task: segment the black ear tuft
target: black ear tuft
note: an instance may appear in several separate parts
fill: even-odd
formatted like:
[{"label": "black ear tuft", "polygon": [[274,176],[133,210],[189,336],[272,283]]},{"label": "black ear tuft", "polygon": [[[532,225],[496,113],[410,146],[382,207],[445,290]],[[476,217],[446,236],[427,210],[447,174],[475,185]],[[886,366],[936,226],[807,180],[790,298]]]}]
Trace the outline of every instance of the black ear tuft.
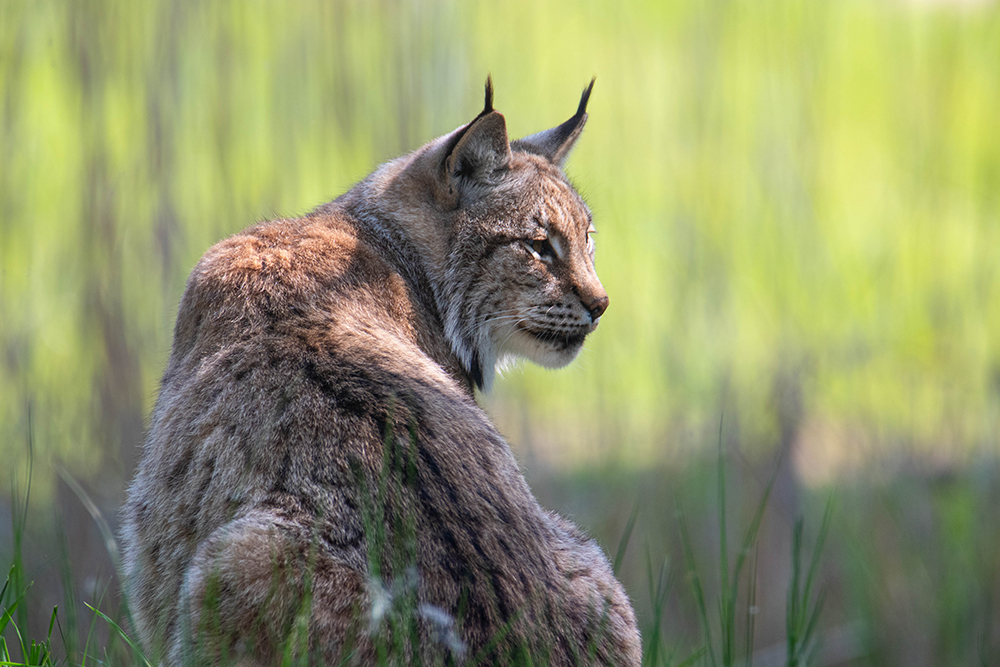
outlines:
[{"label": "black ear tuft", "polygon": [[443,145],[442,177],[447,179],[448,193],[458,191],[463,198],[477,196],[496,183],[500,172],[507,168],[512,153],[503,116],[493,109],[494,92],[492,78],[488,75],[485,85],[484,109],[472,122],[452,133]]},{"label": "black ear tuft", "polygon": [[537,133],[511,143],[512,150],[522,151],[539,155],[544,157],[554,164],[561,167],[580,134],[587,120],[586,108],[597,77],[593,77],[583,93],[576,113],[568,120],[552,129]]},{"label": "black ear tuft", "polygon": [[[479,115],[484,115],[494,110],[493,106],[494,90],[491,75],[488,74],[485,85],[485,98],[484,111]],[[589,98],[589,89],[587,95]]]},{"label": "black ear tuft", "polygon": [[[596,76],[594,76],[582,95],[575,117],[580,117],[586,113],[586,110],[592,90],[596,81]],[[488,79],[487,86],[492,86]],[[490,93],[490,99],[492,96]]]}]

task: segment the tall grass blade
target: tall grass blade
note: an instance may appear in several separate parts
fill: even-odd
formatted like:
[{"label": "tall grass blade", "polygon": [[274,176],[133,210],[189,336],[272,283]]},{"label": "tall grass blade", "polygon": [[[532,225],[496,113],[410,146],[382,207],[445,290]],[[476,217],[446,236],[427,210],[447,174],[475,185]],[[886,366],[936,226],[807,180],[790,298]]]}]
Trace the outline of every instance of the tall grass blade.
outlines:
[{"label": "tall grass blade", "polygon": [[706,652],[706,647],[702,646],[697,649],[687,658],[675,667],[689,667],[694,664],[703,657]]},{"label": "tall grass blade", "polygon": [[[666,560],[662,563],[655,581],[653,577],[652,562],[648,546],[646,552],[647,575],[648,587],[652,594],[653,612],[652,627],[646,638],[643,663],[654,667],[659,664],[658,658],[663,647],[662,630],[662,620],[665,606],[674,582],[673,573]],[[669,664],[669,657],[666,664]]]},{"label": "tall grass blade", "polygon": [[766,486],[760,501],[756,507],[754,515],[745,532],[741,544],[741,549],[736,558],[731,588],[735,589],[747,556],[753,548],[757,541],[760,528],[768,501],[778,474],[778,466],[776,466]]},{"label": "tall grass blade", "polygon": [[799,645],[798,627],[799,611],[799,584],[801,565],[800,561],[803,520],[799,517],[795,522],[793,529],[792,550],[792,580],[789,588],[786,611],[787,661],[788,667],[794,667],[798,664],[797,657]]},{"label": "tall grass blade", "polygon": [[[56,470],[60,477],[74,493],[90,514],[102,536],[106,549],[121,583],[121,590],[120,611],[131,627],[136,627],[129,602],[129,592],[120,554],[114,534],[103,514],[86,491],[64,467],[56,464]],[[69,618],[70,626],[69,631],[74,651],[77,639],[75,607]]]},{"label": "tall grass blade", "polygon": [[724,416],[720,416],[718,439],[717,483],[719,527],[719,575],[720,587],[718,611],[719,615],[722,665],[727,666],[731,665],[733,660],[733,648],[735,641],[735,589],[730,588],[729,579],[730,575],[729,564],[726,498],[725,464],[723,446],[723,434]]},{"label": "tall grass blade", "polygon": [[148,667],[152,667],[151,662],[146,658],[144,653],[140,646],[130,638],[126,632],[122,629],[118,623],[97,608],[93,607],[88,603],[84,603],[92,612],[105,621],[132,650],[135,657],[139,663]]},{"label": "tall grass blade", "polygon": [[759,561],[759,542],[757,542],[750,568],[751,573],[748,582],[747,610],[745,622],[745,630],[746,634],[744,651],[745,661],[744,663],[746,667],[750,667],[752,664],[754,646],[756,613],[757,609],[756,605],[757,601],[756,597],[757,587],[757,565]]},{"label": "tall grass blade", "polygon": [[622,537],[620,540],[613,563],[613,572],[618,575],[620,566],[623,560],[636,523],[639,511],[639,502],[637,501],[626,524]]},{"label": "tall grass blade", "polygon": [[682,511],[678,510],[677,516],[680,529],[684,554],[687,567],[688,575],[691,580],[698,608],[699,616],[703,629],[710,659],[713,666],[718,665],[713,646],[713,640],[711,626],[708,616],[704,593],[698,572],[692,546],[692,541]]},{"label": "tall grass blade", "polygon": [[0,634],[5,630],[7,626],[12,620],[13,615],[21,601],[20,597],[10,605],[4,609],[2,614],[0,614]]},{"label": "tall grass blade", "polygon": [[[62,583],[62,590],[64,605],[64,615],[66,619],[66,629],[56,617],[57,626],[67,661],[74,662],[77,651],[78,635],[78,622],[76,589],[71,564],[70,550],[65,529],[58,529],[57,534],[60,576]],[[64,526],[66,521],[61,520],[59,525]]]},{"label": "tall grass blade", "polygon": [[[3,587],[0,591],[0,605],[5,605],[6,594],[10,587],[12,576],[15,565],[12,565],[9,571]],[[5,607],[3,614],[0,618],[0,634],[3,631],[6,624],[10,619],[10,612],[12,611],[12,607]],[[15,599],[14,606],[17,602]]]},{"label": "tall grass blade", "polygon": [[117,573],[122,573],[120,554],[114,534],[103,514],[88,494],[70,473],[63,466],[55,465],[56,470],[60,477],[74,493],[91,515],[97,526],[103,538],[107,552],[111,558]]},{"label": "tall grass blade", "polygon": [[504,624],[490,640],[472,659],[469,664],[469,667],[477,667],[493,650],[497,648],[510,632],[516,622],[519,621],[523,611],[517,611],[508,622]]},{"label": "tall grass blade", "polygon": [[792,551],[792,580],[789,590],[786,614],[787,652],[787,666],[797,667],[810,661],[810,657],[818,647],[815,637],[818,620],[825,602],[825,591],[820,591],[810,609],[810,602],[819,567],[819,560],[829,529],[833,508],[833,499],[832,494],[827,502],[808,568],[803,581],[802,574],[803,518],[797,519],[793,528]]},{"label": "tall grass blade", "polygon": [[[807,602],[810,598],[818,569],[819,563],[819,558],[824,546],[828,531],[833,509],[833,496],[831,495],[828,499],[825,507],[824,514],[816,540],[806,579],[803,595],[803,602]],[[805,614],[807,611],[803,608],[801,613]]]},{"label": "tall grass blade", "polygon": [[[11,575],[14,595],[22,594],[27,588],[23,563],[23,540],[28,518],[28,510],[30,502],[33,472],[34,436],[32,401],[28,400],[26,404],[27,434],[26,444],[28,461],[26,488],[23,507],[19,507],[19,496],[16,483],[12,484],[12,502],[11,506],[13,539],[14,544],[13,555],[14,560]],[[27,604],[20,604],[16,610],[17,617],[16,624],[26,628],[28,624],[28,609]]]}]

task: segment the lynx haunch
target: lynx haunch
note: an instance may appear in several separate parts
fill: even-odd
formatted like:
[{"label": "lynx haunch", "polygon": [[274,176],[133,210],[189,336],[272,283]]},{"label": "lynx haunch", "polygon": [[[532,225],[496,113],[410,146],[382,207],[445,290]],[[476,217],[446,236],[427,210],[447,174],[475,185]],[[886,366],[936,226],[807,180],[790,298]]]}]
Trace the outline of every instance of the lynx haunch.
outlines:
[{"label": "lynx haunch", "polygon": [[510,143],[488,79],[485,108],[471,123],[381,167],[347,193],[302,218],[263,222],[211,247],[191,274],[179,309],[173,346],[138,470],[123,513],[126,586],[140,637],[163,664],[277,664],[285,654],[318,664],[461,664],[476,656],[480,664],[639,665],[641,648],[632,606],[599,547],[570,523],[537,505],[507,444],[475,401],[474,390],[490,388],[498,365],[518,356],[555,368],[572,361],[609,304],[595,271],[590,212],[561,170],[586,121],[590,82],[573,117],[555,128]]}]

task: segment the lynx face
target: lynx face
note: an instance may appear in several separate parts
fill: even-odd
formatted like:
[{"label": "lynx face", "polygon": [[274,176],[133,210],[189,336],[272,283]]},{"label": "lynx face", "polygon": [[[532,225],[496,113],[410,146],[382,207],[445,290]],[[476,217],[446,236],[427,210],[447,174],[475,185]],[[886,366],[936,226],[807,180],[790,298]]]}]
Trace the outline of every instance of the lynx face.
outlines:
[{"label": "lynx face", "polygon": [[523,186],[530,192],[515,195],[520,201],[537,203],[488,242],[479,265],[481,287],[469,295],[470,314],[495,348],[500,366],[513,356],[524,357],[546,367],[558,368],[572,361],[579,352],[587,335],[594,331],[610,300],[595,273],[592,235],[595,231],[588,208],[559,171],[536,156],[515,154],[514,177],[529,182]]}]

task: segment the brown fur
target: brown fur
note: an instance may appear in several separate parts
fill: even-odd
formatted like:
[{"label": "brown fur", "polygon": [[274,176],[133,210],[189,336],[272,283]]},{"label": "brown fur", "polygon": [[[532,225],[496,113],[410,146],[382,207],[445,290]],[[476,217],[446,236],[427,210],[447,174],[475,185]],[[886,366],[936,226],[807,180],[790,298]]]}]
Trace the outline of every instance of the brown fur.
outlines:
[{"label": "brown fur", "polygon": [[575,117],[558,127],[511,144],[488,83],[486,109],[470,124],[380,168],[343,196],[301,219],[263,222],[212,247],[192,272],[180,307],[173,347],[137,475],[129,491],[123,535],[127,586],[139,633],[149,648],[166,664],[276,664],[283,650],[329,663],[371,664],[386,650],[391,663],[456,664],[485,650],[485,664],[521,664],[530,654],[537,664],[639,665],[640,643],[632,607],[601,550],[572,524],[538,507],[507,445],[473,398],[475,386],[489,388],[497,365],[518,354],[552,367],[569,363],[607,306],[607,297],[594,272],[589,212],[560,169],[585,122],[587,91]]}]

